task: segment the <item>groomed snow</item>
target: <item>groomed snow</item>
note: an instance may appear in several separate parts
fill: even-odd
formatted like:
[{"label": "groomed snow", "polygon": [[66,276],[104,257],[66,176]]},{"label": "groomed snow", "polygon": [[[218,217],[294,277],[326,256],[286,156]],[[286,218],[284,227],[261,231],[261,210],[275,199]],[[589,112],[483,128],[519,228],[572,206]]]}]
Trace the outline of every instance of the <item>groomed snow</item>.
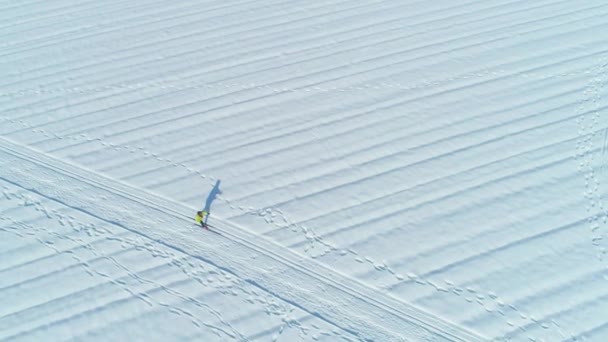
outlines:
[{"label": "groomed snow", "polygon": [[[608,257],[607,253],[608,107],[608,5],[603,1],[512,0],[226,1],[0,1],[0,341],[190,340],[195,341],[608,341]],[[191,224],[195,210],[210,204],[212,232]]]}]

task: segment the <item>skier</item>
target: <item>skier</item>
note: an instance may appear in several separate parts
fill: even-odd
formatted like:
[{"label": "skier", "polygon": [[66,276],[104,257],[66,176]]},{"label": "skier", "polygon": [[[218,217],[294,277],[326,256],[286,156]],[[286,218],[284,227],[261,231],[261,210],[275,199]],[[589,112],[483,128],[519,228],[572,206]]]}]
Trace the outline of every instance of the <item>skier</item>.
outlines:
[{"label": "skier", "polygon": [[201,225],[201,227],[208,229],[207,225],[205,222],[205,217],[208,216],[208,212],[206,211],[197,211],[195,218],[195,221],[196,223]]}]

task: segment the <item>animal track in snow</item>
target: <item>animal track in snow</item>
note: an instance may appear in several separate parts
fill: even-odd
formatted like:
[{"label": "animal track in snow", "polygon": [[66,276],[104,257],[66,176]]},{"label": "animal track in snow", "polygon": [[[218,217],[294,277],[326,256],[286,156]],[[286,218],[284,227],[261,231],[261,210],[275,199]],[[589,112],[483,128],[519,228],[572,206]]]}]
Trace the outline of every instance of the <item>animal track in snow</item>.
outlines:
[{"label": "animal track in snow", "polygon": [[[16,202],[17,206],[22,206],[26,203],[37,211],[49,213],[44,218],[55,221],[63,226],[68,225],[72,228],[72,232],[78,235],[101,237],[108,241],[113,241],[120,245],[122,249],[132,248],[138,251],[150,253],[153,257],[167,259],[167,266],[176,267],[188,277],[203,286],[213,288],[223,295],[240,297],[244,303],[255,305],[262,305],[267,315],[275,317],[283,322],[281,333],[288,328],[298,329],[301,335],[306,336],[314,333],[323,335],[330,334],[325,331],[309,327],[292,317],[295,308],[277,301],[274,297],[266,293],[261,293],[243,280],[221,270],[209,269],[201,262],[193,259],[189,256],[179,256],[171,251],[161,249],[155,242],[139,236],[127,237],[120,237],[110,230],[91,223],[84,223],[77,220],[73,217],[62,214],[57,209],[50,209],[39,200],[32,196],[4,187],[1,200]],[[23,237],[24,233],[34,236],[42,234],[47,234],[58,239],[69,240],[77,246],[83,247],[98,258],[108,260],[117,268],[126,272],[127,276],[142,284],[147,284],[185,302],[206,310],[214,316],[223,324],[224,328],[211,325],[200,320],[194,314],[183,309],[158,301],[146,294],[132,292],[121,279],[113,279],[107,275],[89,267],[74,251],[68,252],[75,258],[85,265],[85,271],[92,276],[102,276],[112,283],[149,304],[164,307],[170,312],[177,315],[188,317],[194,325],[201,328],[205,327],[221,333],[234,339],[245,340],[247,339],[229,323],[225,321],[220,312],[195,298],[186,295],[172,288],[145,278],[130,270],[116,259],[97,250],[89,243],[80,238],[43,229],[0,215],[0,220],[10,222],[14,225],[19,225],[20,229],[0,229]],[[38,237],[38,241],[48,247],[52,247],[52,243]],[[340,336],[340,332],[331,334],[335,336]]]}]

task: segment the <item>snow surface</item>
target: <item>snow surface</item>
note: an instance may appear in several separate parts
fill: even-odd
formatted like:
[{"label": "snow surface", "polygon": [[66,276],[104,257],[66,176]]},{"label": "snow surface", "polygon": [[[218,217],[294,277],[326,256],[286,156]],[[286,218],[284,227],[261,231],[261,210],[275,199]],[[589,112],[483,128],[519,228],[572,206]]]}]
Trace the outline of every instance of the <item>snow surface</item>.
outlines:
[{"label": "snow surface", "polygon": [[[220,1],[188,0],[20,1],[0,0],[0,338],[4,341],[522,341],[608,341],[608,206],[606,202],[608,175],[608,2],[597,0],[514,0]],[[192,225],[195,210],[210,207],[211,232]]]}]

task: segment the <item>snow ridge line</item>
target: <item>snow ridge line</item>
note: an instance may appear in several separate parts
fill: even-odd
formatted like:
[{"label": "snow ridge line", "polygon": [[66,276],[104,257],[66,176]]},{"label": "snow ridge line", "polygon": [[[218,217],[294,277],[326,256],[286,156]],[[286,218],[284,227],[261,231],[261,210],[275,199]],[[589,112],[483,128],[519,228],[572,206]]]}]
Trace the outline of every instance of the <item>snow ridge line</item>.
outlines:
[{"label": "snow ridge line", "polygon": [[[443,80],[426,81],[416,84],[406,84],[390,81],[359,84],[347,86],[328,86],[320,85],[296,87],[273,86],[269,84],[247,83],[232,83],[218,82],[210,83],[203,81],[188,81],[184,82],[178,81],[155,81],[112,84],[94,86],[48,87],[41,85],[36,88],[19,89],[7,92],[0,92],[0,97],[13,97],[48,94],[83,94],[98,93],[113,90],[127,90],[165,89],[180,90],[205,89],[232,89],[247,90],[266,89],[277,93],[282,92],[344,92],[378,90],[415,90],[435,87],[450,82],[493,75],[507,75],[508,71],[503,69],[497,70],[488,69]],[[552,77],[571,77],[583,74],[588,74],[590,70],[583,70],[557,74],[529,72],[518,76],[525,79],[544,79]]]},{"label": "snow ridge line", "polygon": [[[217,220],[221,229],[221,235],[206,236],[205,240],[213,240],[225,252],[227,243],[252,255],[267,257],[272,263],[274,272],[264,274],[247,267],[233,271],[234,267],[228,271],[242,277],[252,284],[272,293],[278,297],[330,323],[354,334],[363,340],[396,339],[403,339],[404,335],[422,337],[430,337],[453,341],[481,341],[486,339],[471,331],[453,324],[411,305],[381,293],[358,281],[329,269],[315,261],[298,255],[292,251],[232,224]],[[133,187],[38,152],[0,137],[0,149],[23,161],[36,164],[47,170],[44,174],[56,172],[65,178],[72,178],[78,182],[146,207],[148,216],[170,216],[171,221],[182,226],[184,221],[190,222],[191,218],[185,213],[194,210],[183,205]],[[197,258],[216,258],[208,261],[226,270],[221,264],[234,261],[222,259],[221,255],[215,255],[188,244],[191,239],[179,239],[179,234],[173,231],[164,233],[142,226],[124,225],[124,213],[117,219],[101,210],[101,214],[91,212],[84,206],[75,208],[109,222]],[[323,298],[311,297],[306,284],[296,281],[300,279],[307,279],[312,291],[329,290],[337,297],[329,301]],[[62,195],[60,191],[68,191],[62,187],[52,186],[53,194],[58,202],[75,194],[71,192]],[[280,282],[290,272],[295,280],[295,288]],[[85,196],[91,208],[99,204],[90,196]],[[383,322],[386,326],[378,327],[374,322]],[[48,186],[50,182],[44,182],[38,188]],[[165,225],[167,221],[164,217],[160,224]],[[296,299],[307,299],[304,304]],[[360,307],[352,307],[353,302]],[[237,272],[250,273],[242,275]],[[151,209],[158,211],[154,214]],[[203,244],[208,241],[199,241]]]}]

